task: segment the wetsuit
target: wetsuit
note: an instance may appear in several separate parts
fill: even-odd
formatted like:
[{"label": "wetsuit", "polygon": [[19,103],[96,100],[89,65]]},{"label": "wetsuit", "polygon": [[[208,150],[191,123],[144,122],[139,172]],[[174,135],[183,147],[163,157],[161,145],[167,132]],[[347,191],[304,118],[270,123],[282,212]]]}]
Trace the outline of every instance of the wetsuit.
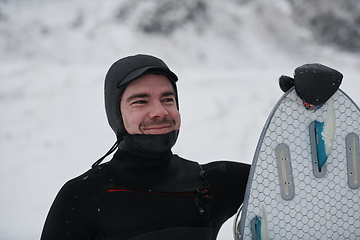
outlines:
[{"label": "wetsuit", "polygon": [[[171,149],[177,140],[179,129],[163,134],[129,134],[125,128],[119,106],[121,95],[129,83],[147,74],[160,74],[166,76],[172,85],[175,95],[177,110],[179,106],[176,83],[178,78],[161,59],[147,55],[135,55],[118,60],[110,68],[105,79],[105,108],[109,123],[118,140],[105,156],[94,163],[91,170],[65,184],[57,196],[50,210],[43,229],[41,240],[182,240],[214,240],[222,224],[235,213],[242,203],[250,167],[249,165],[231,162],[214,162],[200,166],[198,163],[186,160],[172,154]],[[118,147],[120,147],[110,162],[99,165],[104,158]],[[162,120],[159,116],[154,117],[153,125]]]},{"label": "wetsuit", "polygon": [[66,183],[57,195],[46,220],[42,235],[41,240],[63,240],[67,239],[96,240],[121,240],[125,239],[138,240],[163,239],[196,240],[210,240],[215,239],[222,224],[235,213],[242,203],[250,165],[225,161],[213,162],[203,165],[183,159],[169,151],[157,158],[148,158],[136,156],[122,150],[118,150],[111,161],[103,164]]}]

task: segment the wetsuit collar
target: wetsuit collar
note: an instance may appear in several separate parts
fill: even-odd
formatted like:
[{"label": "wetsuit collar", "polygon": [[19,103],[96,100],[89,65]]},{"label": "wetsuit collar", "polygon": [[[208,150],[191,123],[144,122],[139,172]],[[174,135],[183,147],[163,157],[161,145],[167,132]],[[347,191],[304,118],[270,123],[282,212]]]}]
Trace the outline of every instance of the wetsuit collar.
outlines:
[{"label": "wetsuit collar", "polygon": [[119,146],[119,149],[133,154],[140,157],[151,158],[157,158],[161,157],[165,153],[172,150],[171,149],[174,145],[176,141],[178,136],[179,130],[178,130],[165,134],[152,135],[152,134],[147,135],[143,134],[135,134],[133,135],[125,134]]},{"label": "wetsuit collar", "polygon": [[129,152],[123,151],[122,149],[118,149],[118,150],[114,155],[114,159],[117,160],[117,165],[120,171],[127,174],[132,175],[141,175],[142,177],[146,177],[146,175],[154,175],[163,173],[169,166],[173,154],[170,150],[165,152],[160,156],[156,158],[150,158],[138,156],[133,154]]}]

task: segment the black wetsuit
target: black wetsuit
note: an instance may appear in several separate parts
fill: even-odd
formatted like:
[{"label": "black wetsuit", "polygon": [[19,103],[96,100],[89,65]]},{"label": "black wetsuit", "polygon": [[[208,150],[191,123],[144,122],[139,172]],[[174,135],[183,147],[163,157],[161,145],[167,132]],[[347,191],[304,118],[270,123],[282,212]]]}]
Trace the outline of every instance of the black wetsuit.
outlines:
[{"label": "black wetsuit", "polygon": [[69,239],[94,240],[122,240],[126,239],[137,240],[163,239],[196,240],[211,240],[215,239],[222,224],[235,213],[243,201],[250,166],[246,164],[224,161],[213,162],[203,165],[183,159],[169,151],[161,157],[155,159],[141,158],[118,149],[111,161],[103,164],[66,183],[60,191],[53,204],[46,220],[42,235],[40,240],[61,240]]}]

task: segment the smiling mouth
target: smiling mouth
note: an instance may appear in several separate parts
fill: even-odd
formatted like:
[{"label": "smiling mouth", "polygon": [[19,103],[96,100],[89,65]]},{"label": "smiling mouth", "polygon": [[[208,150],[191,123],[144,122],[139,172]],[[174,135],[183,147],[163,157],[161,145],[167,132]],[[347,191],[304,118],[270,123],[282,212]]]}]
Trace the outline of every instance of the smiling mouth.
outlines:
[{"label": "smiling mouth", "polygon": [[143,133],[146,134],[165,134],[170,132],[171,128],[171,126],[169,125],[156,125],[154,126],[150,126],[143,129],[142,130]]}]

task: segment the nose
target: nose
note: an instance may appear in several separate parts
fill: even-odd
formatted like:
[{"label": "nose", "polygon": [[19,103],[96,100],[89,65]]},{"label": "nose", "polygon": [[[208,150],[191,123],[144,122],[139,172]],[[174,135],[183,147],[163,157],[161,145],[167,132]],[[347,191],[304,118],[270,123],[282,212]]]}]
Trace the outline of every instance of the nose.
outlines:
[{"label": "nose", "polygon": [[160,101],[154,101],[150,108],[149,117],[150,118],[162,118],[168,115],[168,111],[165,108]]}]

